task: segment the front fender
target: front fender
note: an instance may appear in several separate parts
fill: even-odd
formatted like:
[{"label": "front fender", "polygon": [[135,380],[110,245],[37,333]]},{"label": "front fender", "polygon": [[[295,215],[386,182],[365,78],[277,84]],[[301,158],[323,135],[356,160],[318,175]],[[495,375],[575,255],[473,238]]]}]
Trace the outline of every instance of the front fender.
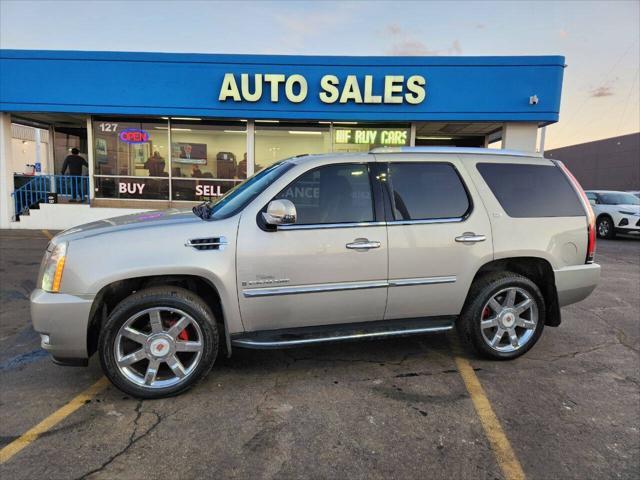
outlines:
[{"label": "front fender", "polygon": [[[237,299],[236,280],[236,244],[237,218],[218,222],[202,222],[186,225],[175,225],[115,232],[75,240],[69,243],[61,288],[61,292],[76,295],[96,295],[105,287],[115,282],[135,278],[168,275],[187,275],[201,277],[214,286],[221,300],[227,331],[233,333],[243,331]],[[198,238],[223,237],[227,240],[227,244],[215,250],[199,250],[187,245],[188,240]]]}]

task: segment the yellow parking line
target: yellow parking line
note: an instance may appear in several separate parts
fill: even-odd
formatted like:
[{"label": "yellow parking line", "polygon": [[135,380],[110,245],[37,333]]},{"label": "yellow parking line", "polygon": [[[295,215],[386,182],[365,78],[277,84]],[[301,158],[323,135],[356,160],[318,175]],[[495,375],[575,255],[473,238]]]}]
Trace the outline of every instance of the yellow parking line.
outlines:
[{"label": "yellow parking line", "polygon": [[47,229],[43,229],[42,231],[45,236],[50,240],[54,237],[53,236]]},{"label": "yellow parking line", "polygon": [[108,380],[103,377],[76,397],[15,440],[0,450],[0,464],[5,463],[16,454],[33,442],[41,435],[52,428],[81,407],[94,396],[102,391],[108,384]]},{"label": "yellow parking line", "polygon": [[480,420],[500,468],[501,468],[506,480],[523,480],[526,478],[523,470],[512,448],[510,443],[503,430],[500,423],[491,406],[490,402],[485,393],[479,380],[470,364],[466,359],[456,355],[455,360],[458,370],[464,382]]}]

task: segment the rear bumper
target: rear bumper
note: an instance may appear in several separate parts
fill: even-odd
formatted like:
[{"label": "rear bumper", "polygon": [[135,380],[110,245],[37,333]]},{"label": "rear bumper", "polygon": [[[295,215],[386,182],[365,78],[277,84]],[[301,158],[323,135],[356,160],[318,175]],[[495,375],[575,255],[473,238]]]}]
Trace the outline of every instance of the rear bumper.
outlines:
[{"label": "rear bumper", "polygon": [[581,301],[591,294],[599,282],[601,265],[595,264],[589,264],[567,267],[555,270],[554,271],[559,304],[561,307]]},{"label": "rear bumper", "polygon": [[34,328],[41,335],[42,341],[41,346],[54,357],[55,362],[61,364],[82,364],[84,359],[88,359],[87,346],[87,330],[93,297],[89,296],[80,297],[72,295],[46,292],[40,289],[35,289],[30,296],[31,317]]}]

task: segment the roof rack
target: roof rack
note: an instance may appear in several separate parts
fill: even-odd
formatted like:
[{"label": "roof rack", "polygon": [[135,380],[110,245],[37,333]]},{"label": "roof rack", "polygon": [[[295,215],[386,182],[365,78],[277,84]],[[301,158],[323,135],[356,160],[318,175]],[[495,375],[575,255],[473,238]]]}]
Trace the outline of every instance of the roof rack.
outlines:
[{"label": "roof rack", "polygon": [[368,152],[373,154],[388,153],[428,153],[451,154],[463,154],[513,156],[528,157],[542,157],[541,153],[533,152],[528,152],[513,150],[496,149],[469,147],[458,147],[419,146],[415,147],[377,147]]}]

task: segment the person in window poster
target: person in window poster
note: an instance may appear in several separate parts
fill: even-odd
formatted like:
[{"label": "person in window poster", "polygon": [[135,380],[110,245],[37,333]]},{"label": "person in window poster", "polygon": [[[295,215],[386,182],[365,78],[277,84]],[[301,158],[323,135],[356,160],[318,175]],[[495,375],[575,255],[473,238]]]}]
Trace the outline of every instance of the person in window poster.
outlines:
[{"label": "person in window poster", "polygon": [[192,158],[191,153],[192,155],[192,146],[189,144],[185,144],[181,146],[181,151],[180,158],[186,159],[190,159]]}]

